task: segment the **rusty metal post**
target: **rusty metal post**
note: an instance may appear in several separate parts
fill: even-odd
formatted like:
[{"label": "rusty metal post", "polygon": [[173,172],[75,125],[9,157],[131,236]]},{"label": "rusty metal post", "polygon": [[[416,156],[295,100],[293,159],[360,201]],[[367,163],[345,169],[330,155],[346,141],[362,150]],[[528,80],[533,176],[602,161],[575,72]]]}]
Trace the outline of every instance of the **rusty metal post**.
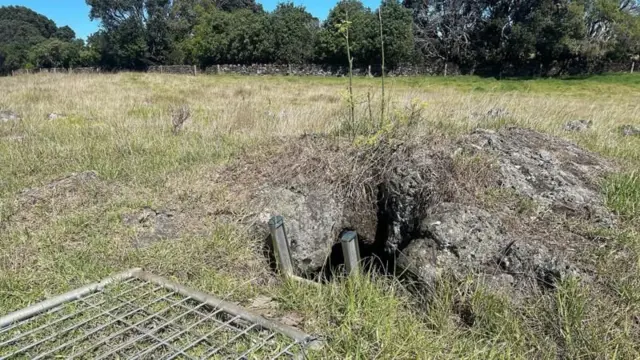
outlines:
[{"label": "rusty metal post", "polygon": [[293,265],[290,254],[289,247],[284,224],[284,218],[281,216],[273,216],[269,222],[269,227],[278,268],[285,277],[292,277],[294,274]]},{"label": "rusty metal post", "polygon": [[345,265],[348,274],[350,275],[359,270],[360,264],[360,253],[359,249],[357,233],[354,231],[348,231],[343,233],[341,237],[341,242]]}]

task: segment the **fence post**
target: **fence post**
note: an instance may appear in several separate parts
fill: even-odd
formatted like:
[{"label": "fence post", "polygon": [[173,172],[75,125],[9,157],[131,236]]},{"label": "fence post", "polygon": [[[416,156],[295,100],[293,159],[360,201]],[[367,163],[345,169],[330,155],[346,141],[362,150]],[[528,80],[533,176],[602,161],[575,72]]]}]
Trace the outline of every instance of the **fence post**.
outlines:
[{"label": "fence post", "polygon": [[286,236],[286,232],[284,224],[284,220],[282,216],[273,216],[268,223],[273,244],[274,252],[276,259],[277,265],[281,273],[286,277],[292,277],[294,274],[293,266],[290,254],[288,241]]},{"label": "fence post", "polygon": [[193,75],[196,76],[197,76],[197,66],[195,65],[193,65]]},{"label": "fence post", "polygon": [[350,275],[359,270],[360,264],[360,256],[357,233],[354,231],[348,231],[343,233],[341,237],[341,242],[345,265],[348,274]]}]

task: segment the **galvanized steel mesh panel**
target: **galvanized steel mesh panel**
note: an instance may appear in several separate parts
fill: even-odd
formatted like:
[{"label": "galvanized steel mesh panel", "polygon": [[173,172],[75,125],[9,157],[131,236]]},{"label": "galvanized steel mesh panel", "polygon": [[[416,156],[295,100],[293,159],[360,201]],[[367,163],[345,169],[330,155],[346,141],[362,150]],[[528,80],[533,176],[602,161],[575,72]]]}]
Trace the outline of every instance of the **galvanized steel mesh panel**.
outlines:
[{"label": "galvanized steel mesh panel", "polygon": [[82,358],[81,359],[240,359],[300,358],[304,356],[304,342],[294,339],[211,305],[182,294],[156,283],[135,277],[131,277],[108,285],[101,289],[63,303],[43,312],[0,329],[0,359]]}]

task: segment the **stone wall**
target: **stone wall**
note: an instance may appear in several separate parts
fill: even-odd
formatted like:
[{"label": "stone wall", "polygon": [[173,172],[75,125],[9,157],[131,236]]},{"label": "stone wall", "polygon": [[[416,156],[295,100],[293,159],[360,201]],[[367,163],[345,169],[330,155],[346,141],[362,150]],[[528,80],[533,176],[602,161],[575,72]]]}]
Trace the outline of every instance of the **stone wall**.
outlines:
[{"label": "stone wall", "polygon": [[[224,65],[215,65],[207,68],[203,71],[195,66],[189,65],[151,66],[147,68],[147,72],[154,73],[182,74],[186,75],[211,74],[254,75],[252,76],[271,75],[320,76],[330,77],[335,76],[347,76],[348,68],[342,67],[308,64],[291,65],[263,64],[241,65],[226,64]],[[443,75],[445,68],[444,64],[417,65],[403,65],[387,71],[386,75],[393,77],[410,76],[426,76]],[[21,69],[13,71],[12,75],[19,75],[39,73],[100,73],[105,71],[98,68],[84,67],[69,69],[60,68],[42,69]],[[599,68],[593,70],[597,72],[629,72],[632,68],[632,61],[624,63],[610,63],[604,64]],[[354,76],[380,76],[380,65],[371,67],[354,69]],[[450,63],[446,66],[446,73],[451,76],[462,74],[460,69],[456,64]],[[526,69],[520,68],[518,74],[511,74],[507,71],[507,76],[515,76],[527,74]],[[640,71],[640,63],[635,63],[635,70]],[[530,75],[535,74],[536,69],[532,69]]]},{"label": "stone wall", "polygon": [[154,73],[182,74],[197,75],[198,71],[197,66],[187,65],[163,65],[159,66],[150,66],[147,68],[147,72]]},{"label": "stone wall", "polygon": [[[208,74],[263,75],[284,75],[307,76],[346,76],[348,73],[348,68],[344,67],[318,65],[312,64],[288,65],[266,64],[237,65],[216,65],[206,68],[204,72]],[[409,65],[404,65],[388,71],[387,75],[394,76],[434,75],[440,73],[436,67],[424,67]],[[373,66],[365,68],[354,68],[353,72],[355,76],[378,76],[381,72],[381,66]],[[458,73],[457,68],[451,67],[449,73],[453,75]]]},{"label": "stone wall", "polygon": [[79,68],[73,68],[71,72],[73,73],[82,74],[99,73],[102,71],[98,68],[92,67],[81,67]]}]

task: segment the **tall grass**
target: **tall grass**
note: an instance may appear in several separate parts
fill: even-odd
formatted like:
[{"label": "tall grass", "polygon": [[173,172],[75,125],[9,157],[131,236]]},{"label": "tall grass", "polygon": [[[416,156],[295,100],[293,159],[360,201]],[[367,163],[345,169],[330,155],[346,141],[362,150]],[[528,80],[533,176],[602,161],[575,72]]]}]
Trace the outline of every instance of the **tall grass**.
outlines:
[{"label": "tall grass", "polygon": [[[514,358],[640,358],[638,320],[640,310],[638,259],[640,252],[640,177],[640,139],[620,136],[617,127],[640,120],[640,75],[611,75],[577,79],[502,81],[474,77],[386,78],[385,117],[413,123],[411,133],[456,136],[479,127],[494,128],[506,125],[526,126],[570,139],[617,162],[624,173],[609,177],[602,188],[608,205],[622,217],[622,229],[596,235],[608,239],[600,254],[591,254],[595,280],[605,283],[607,291],[577,282],[563,283],[558,290],[516,303],[486,287],[480,279],[441,279],[434,293],[409,294],[396,280],[375,273],[340,279],[320,287],[278,282],[270,273],[258,242],[240,229],[218,220],[217,204],[224,198],[211,175],[214,167],[252,151],[305,133],[336,133],[349,113],[338,95],[345,85],[345,79],[284,77],[185,77],[172,75],[123,73],[110,75],[38,75],[0,79],[0,108],[15,110],[24,120],[0,126],[0,314],[130,267],[141,267],[248,306],[258,294],[276,299],[279,314],[301,314],[300,327],[325,339],[328,345],[321,352],[308,354],[312,358],[451,358],[497,359]],[[122,223],[122,216],[143,207],[170,208],[177,203],[199,214],[205,223],[187,222],[178,239],[159,241],[145,248],[132,241],[135,234]],[[20,191],[40,186],[69,173],[96,169],[100,182],[18,212]],[[189,106],[191,118],[177,136],[173,136],[172,108]],[[577,119],[594,120],[593,128],[580,134],[563,131],[564,122]],[[373,97],[369,104],[353,101],[355,118],[370,119],[368,106],[383,108],[382,99]],[[353,78],[353,92],[364,93],[380,84],[379,79]],[[485,115],[497,107],[506,111],[504,118],[496,120]],[[47,113],[67,113],[67,118],[48,121]]]},{"label": "tall grass", "polygon": [[608,206],[622,216],[632,219],[636,219],[640,218],[640,175],[637,170],[628,173],[618,174],[610,176],[607,180],[604,189]]}]

